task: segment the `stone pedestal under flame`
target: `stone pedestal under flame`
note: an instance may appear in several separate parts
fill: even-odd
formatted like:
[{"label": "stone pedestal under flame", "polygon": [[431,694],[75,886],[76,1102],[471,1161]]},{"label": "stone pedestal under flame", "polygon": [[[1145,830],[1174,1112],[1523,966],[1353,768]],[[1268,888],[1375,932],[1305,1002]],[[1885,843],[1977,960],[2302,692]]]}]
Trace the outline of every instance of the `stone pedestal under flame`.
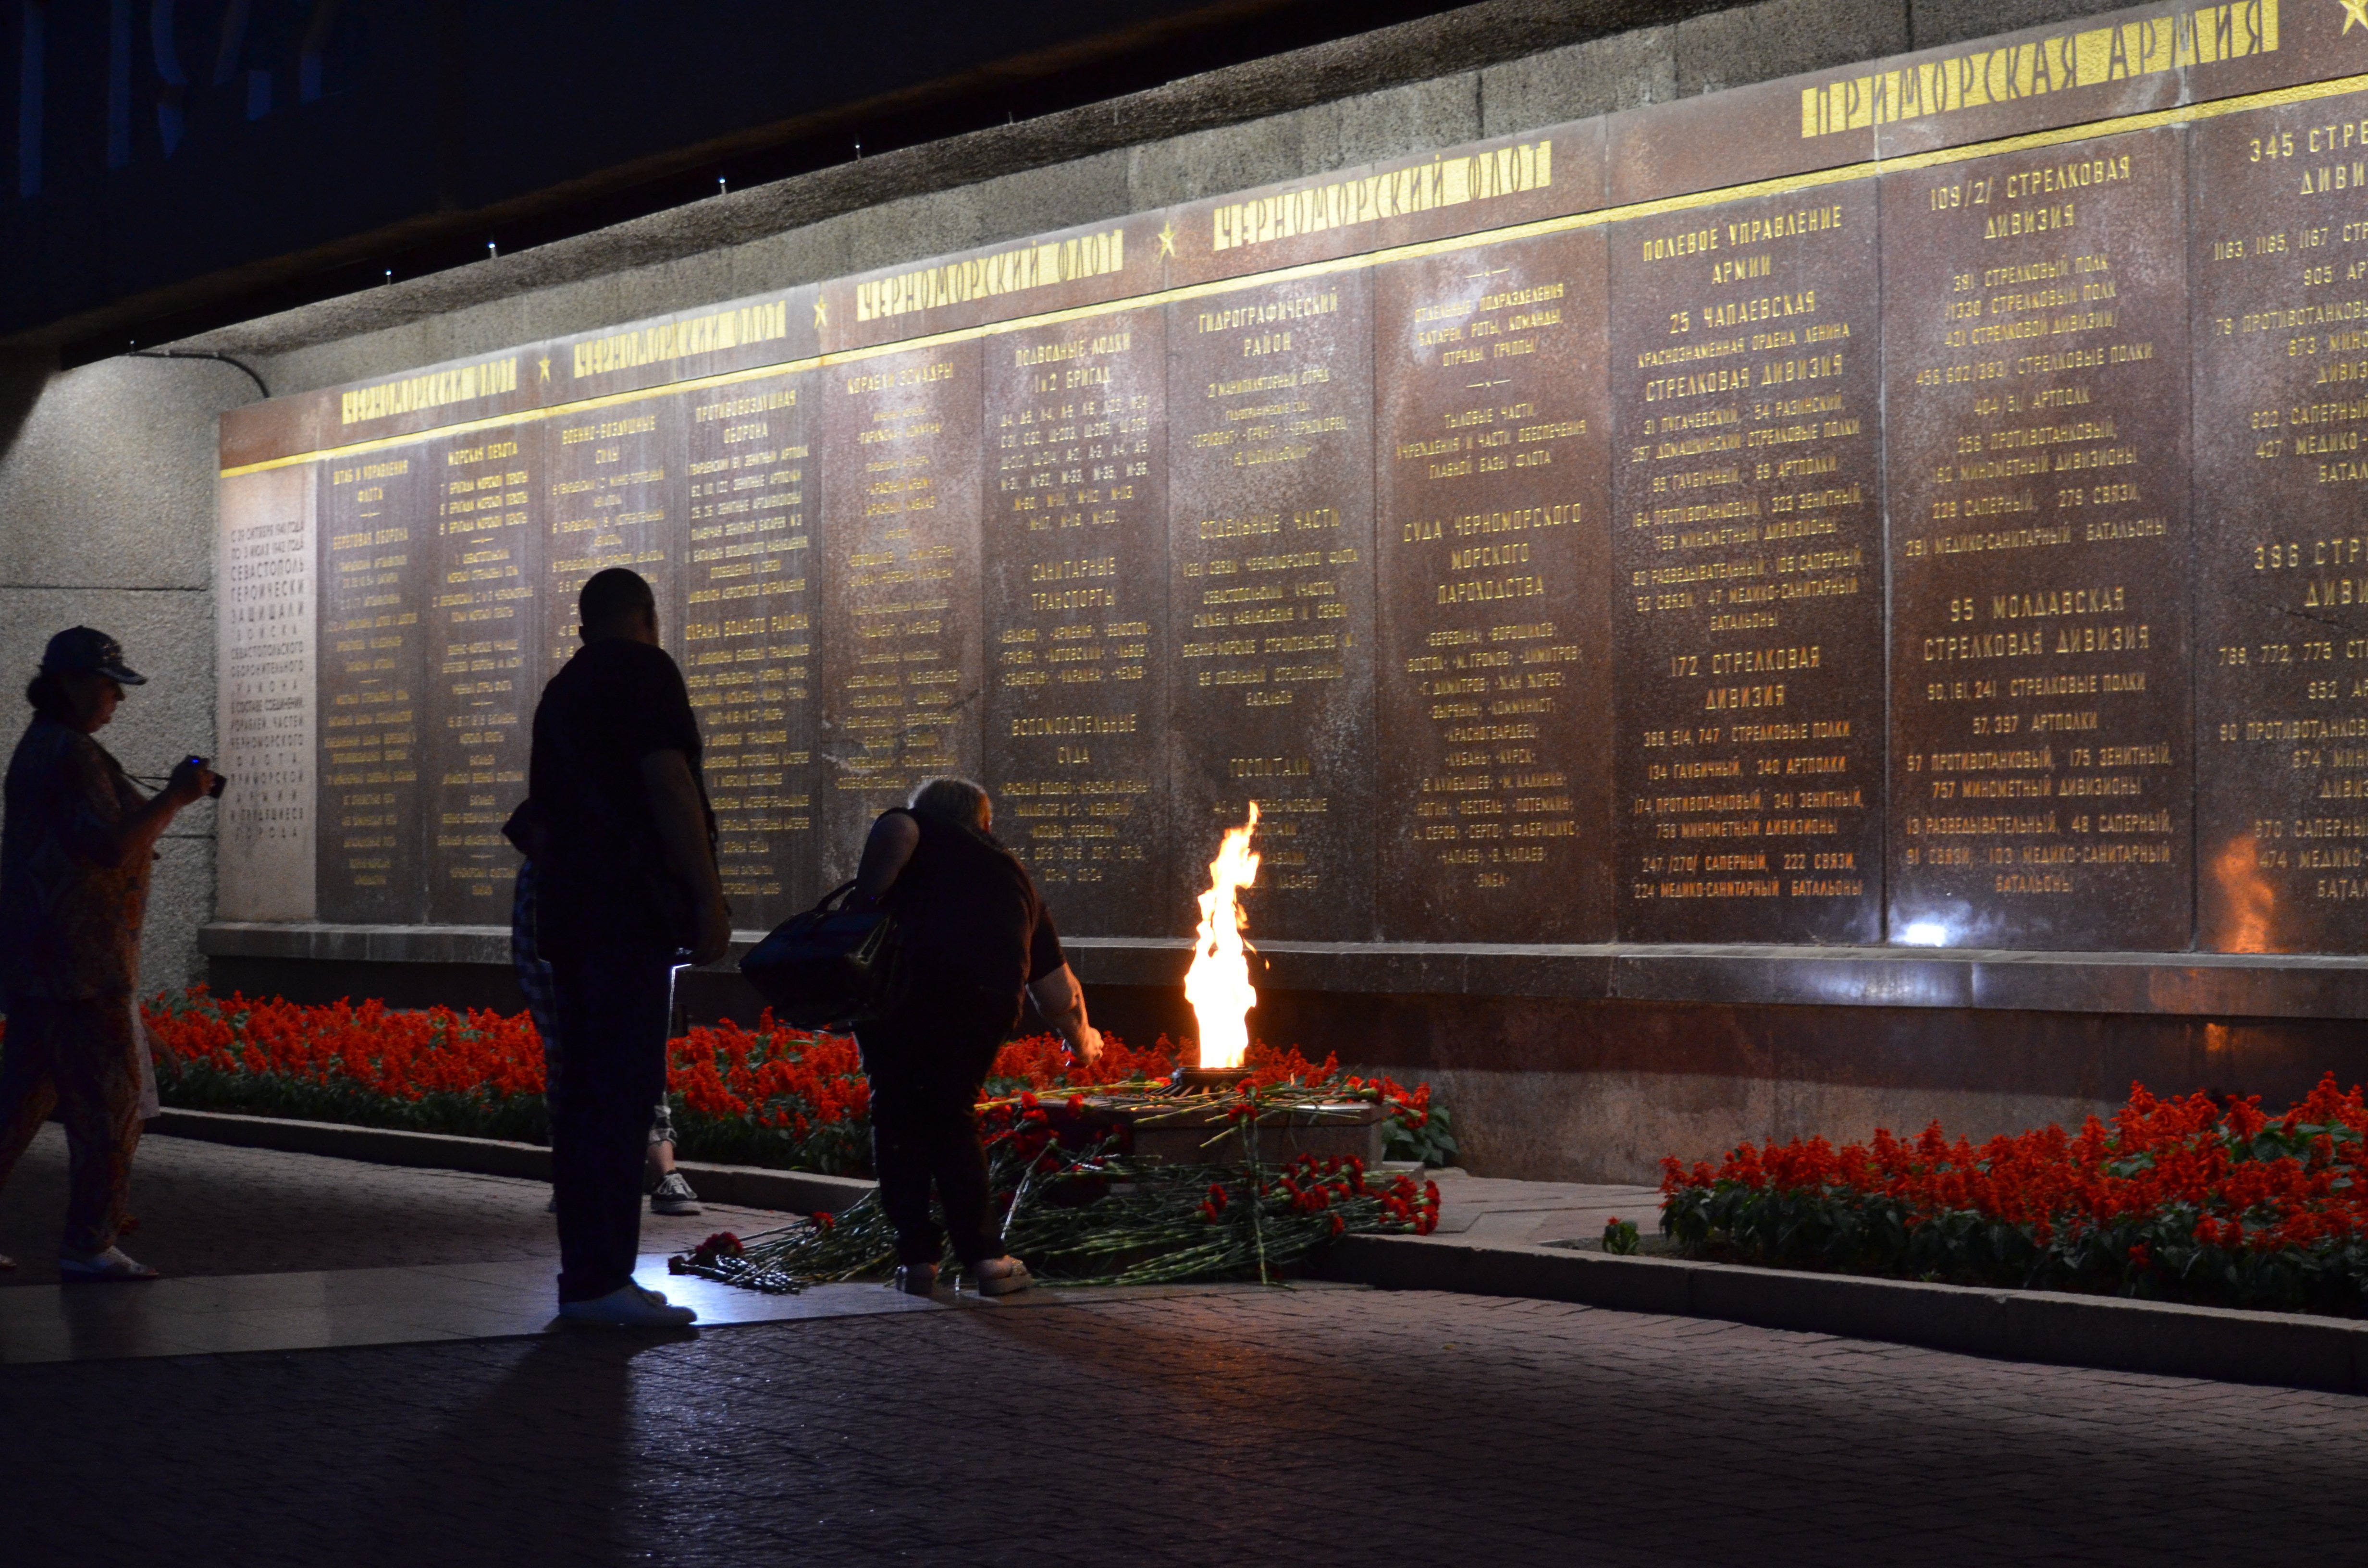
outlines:
[{"label": "stone pedestal under flame", "polygon": [[[1134,1157],[1175,1164],[1241,1164],[1250,1158],[1248,1146],[1226,1103],[1152,1108],[1136,1102],[1118,1102],[1088,1096],[1087,1114],[1108,1125],[1130,1124]],[[1267,1108],[1258,1118],[1257,1152],[1260,1164],[1275,1167],[1308,1154],[1323,1159],[1355,1157],[1377,1172],[1383,1159],[1387,1114],[1383,1107],[1351,1099],[1335,1104]],[[1240,1080],[1235,1072],[1224,1087]]]}]

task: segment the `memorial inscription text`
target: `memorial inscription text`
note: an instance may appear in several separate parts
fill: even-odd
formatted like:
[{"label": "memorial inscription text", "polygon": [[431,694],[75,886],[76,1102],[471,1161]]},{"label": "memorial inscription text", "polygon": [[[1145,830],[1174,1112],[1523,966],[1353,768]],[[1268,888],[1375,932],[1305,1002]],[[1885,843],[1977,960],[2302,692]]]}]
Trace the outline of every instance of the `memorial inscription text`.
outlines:
[{"label": "memorial inscription text", "polygon": [[1900,944],[2089,950],[2368,952],[2368,31],[2351,6],[2160,6],[1360,167],[256,405],[223,416],[221,692],[225,756],[248,791],[225,801],[222,909],[260,919],[495,924],[536,694],[575,647],[579,586],[611,564],[648,576],[701,722],[725,889],[742,929],[768,927],[852,872],[867,824],[932,774],[975,776],[996,797],[997,828],[1076,936],[1182,936],[1220,832],[1259,809],[1254,934],[1312,942]]}]

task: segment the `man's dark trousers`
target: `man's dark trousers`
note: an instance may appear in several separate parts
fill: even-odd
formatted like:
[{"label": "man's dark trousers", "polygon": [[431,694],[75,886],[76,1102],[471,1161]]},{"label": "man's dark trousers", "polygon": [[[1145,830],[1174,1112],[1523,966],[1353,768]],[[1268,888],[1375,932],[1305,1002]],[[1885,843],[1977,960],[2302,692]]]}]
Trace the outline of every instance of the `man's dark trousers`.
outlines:
[{"label": "man's dark trousers", "polygon": [[561,1074],[552,1105],[553,1184],[562,1256],[559,1297],[562,1303],[602,1298],[631,1281],[637,1258],[643,1166],[651,1106],[664,1094],[674,953],[650,946],[590,946],[552,959],[559,1015]]}]

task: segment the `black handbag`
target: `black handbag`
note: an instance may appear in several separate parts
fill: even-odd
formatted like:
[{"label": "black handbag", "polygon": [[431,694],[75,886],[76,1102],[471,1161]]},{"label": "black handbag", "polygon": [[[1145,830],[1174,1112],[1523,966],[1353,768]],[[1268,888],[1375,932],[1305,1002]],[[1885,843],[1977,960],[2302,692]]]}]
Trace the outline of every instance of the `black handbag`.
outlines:
[{"label": "black handbag", "polygon": [[829,892],[813,907],[778,927],[741,960],[740,969],[768,1003],[780,1021],[798,1028],[843,1028],[876,1019],[890,1010],[896,997],[901,967],[901,935],[894,916],[882,908],[854,912],[844,907],[857,883],[850,880]]}]

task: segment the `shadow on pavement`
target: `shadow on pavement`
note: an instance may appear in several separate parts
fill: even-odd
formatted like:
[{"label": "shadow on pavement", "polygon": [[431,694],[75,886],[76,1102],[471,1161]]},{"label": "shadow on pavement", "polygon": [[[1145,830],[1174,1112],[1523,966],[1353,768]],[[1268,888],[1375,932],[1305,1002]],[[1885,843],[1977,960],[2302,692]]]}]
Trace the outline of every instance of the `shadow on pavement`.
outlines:
[{"label": "shadow on pavement", "polygon": [[668,1335],[582,1332],[539,1339],[489,1393],[453,1413],[387,1490],[387,1509],[380,1519],[359,1521],[348,1561],[449,1564],[453,1562],[605,1564],[648,1561],[647,1545],[635,1546],[631,1523],[635,1358],[697,1339],[695,1330]]}]

